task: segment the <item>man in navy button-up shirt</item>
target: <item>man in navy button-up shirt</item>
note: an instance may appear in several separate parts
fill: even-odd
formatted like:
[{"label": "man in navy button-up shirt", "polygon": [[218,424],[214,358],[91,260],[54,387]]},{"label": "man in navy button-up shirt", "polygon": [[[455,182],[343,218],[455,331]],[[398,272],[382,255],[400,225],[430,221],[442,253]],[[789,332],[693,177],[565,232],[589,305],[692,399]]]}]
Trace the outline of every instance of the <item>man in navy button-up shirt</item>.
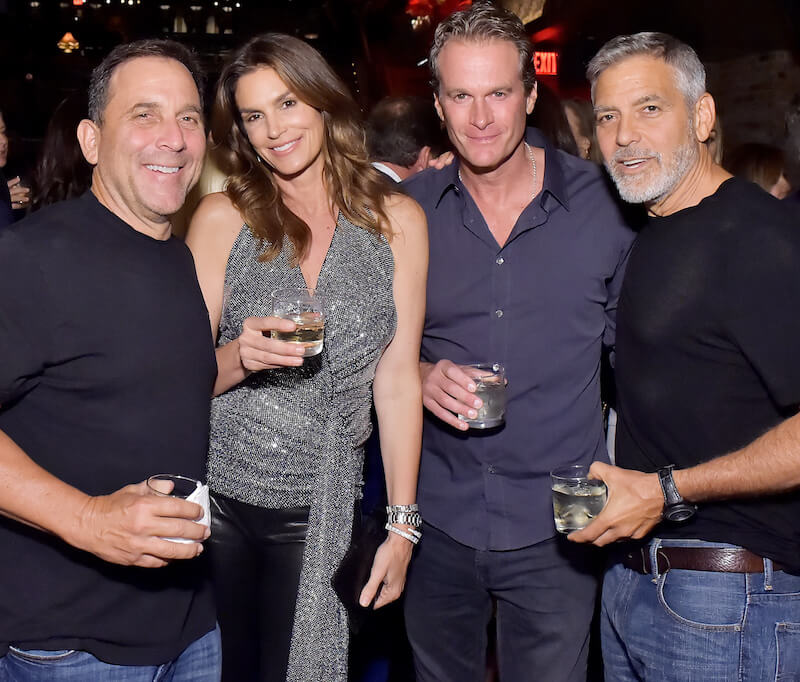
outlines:
[{"label": "man in navy button-up shirt", "polygon": [[[498,652],[501,678],[514,682],[536,676],[549,682],[585,679],[588,633],[596,585],[590,548],[570,547],[563,538],[555,538],[549,472],[558,466],[589,463],[605,456],[600,402],[599,369],[602,347],[613,345],[617,299],[632,236],[600,168],[552,148],[536,130],[525,131],[525,118],[536,102],[535,77],[529,65],[531,47],[517,17],[491,6],[477,5],[449,17],[437,31],[431,55],[436,107],[456,150],[457,161],[446,169],[423,171],[405,184],[427,214],[430,242],[427,308],[421,361],[426,412],[418,499],[427,529],[408,577],[406,616],[419,681],[479,679],[485,664],[486,625],[494,600],[497,604]],[[472,416],[480,405],[471,380],[459,366],[471,362],[501,363],[506,367],[508,403],[503,427],[481,431],[470,428],[457,414]]]}]

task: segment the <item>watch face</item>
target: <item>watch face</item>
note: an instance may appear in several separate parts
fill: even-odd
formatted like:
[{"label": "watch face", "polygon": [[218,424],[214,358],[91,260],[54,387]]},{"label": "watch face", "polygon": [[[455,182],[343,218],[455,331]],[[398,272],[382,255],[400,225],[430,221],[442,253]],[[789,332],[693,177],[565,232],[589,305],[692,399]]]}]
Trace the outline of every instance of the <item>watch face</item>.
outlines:
[{"label": "watch face", "polygon": [[668,521],[675,522],[682,522],[687,520],[693,516],[695,512],[694,506],[686,504],[679,504],[667,509],[664,516]]}]

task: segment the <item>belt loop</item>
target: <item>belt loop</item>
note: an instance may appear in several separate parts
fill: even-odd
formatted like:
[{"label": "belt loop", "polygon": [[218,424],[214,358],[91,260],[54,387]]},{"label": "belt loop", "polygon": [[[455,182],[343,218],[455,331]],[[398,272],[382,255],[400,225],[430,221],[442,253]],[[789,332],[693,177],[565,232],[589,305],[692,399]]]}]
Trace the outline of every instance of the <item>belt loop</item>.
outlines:
[{"label": "belt loop", "polygon": [[652,582],[656,583],[659,577],[658,560],[658,554],[661,544],[661,538],[654,538],[650,543],[649,548]]},{"label": "belt loop", "polygon": [[773,561],[770,559],[765,557],[763,560],[764,570],[764,587],[765,591],[773,591],[773,584],[772,586],[773,579]]}]

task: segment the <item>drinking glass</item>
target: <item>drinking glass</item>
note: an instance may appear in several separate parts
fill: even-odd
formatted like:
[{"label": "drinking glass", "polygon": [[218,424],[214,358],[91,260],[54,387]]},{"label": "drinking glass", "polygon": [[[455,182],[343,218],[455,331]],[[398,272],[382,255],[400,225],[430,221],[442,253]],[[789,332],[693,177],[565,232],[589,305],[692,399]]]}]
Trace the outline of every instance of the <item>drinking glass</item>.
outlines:
[{"label": "drinking glass", "polygon": [[291,332],[284,332],[276,330],[271,330],[271,337],[280,340],[298,344],[304,348],[303,357],[310,357],[318,354],[322,351],[324,340],[325,319],[324,310],[324,300],[313,289],[301,288],[283,288],[272,291],[272,316],[290,320],[297,325],[295,330]]},{"label": "drinking glass", "polygon": [[593,518],[601,512],[607,500],[607,489],[605,483],[589,477],[589,465],[572,465],[552,470],[551,475],[554,516],[556,531],[566,534],[583,528],[589,524]]},{"label": "drinking glass", "polygon": [[[196,522],[206,526],[210,526],[210,506],[208,486],[194,479],[180,475],[170,474],[157,474],[147,478],[147,485],[151,492],[157,495],[180,498],[200,505],[203,509],[203,517]],[[185,543],[196,542],[190,539],[173,537],[162,538],[174,542]],[[165,492],[168,488],[171,492]]]},{"label": "drinking glass", "polygon": [[475,396],[481,399],[483,403],[475,419],[459,413],[458,417],[469,424],[470,428],[483,429],[495,427],[504,423],[505,419],[506,397],[506,383],[504,366],[498,363],[472,363],[467,365],[463,365],[462,369],[472,378],[476,386]]}]

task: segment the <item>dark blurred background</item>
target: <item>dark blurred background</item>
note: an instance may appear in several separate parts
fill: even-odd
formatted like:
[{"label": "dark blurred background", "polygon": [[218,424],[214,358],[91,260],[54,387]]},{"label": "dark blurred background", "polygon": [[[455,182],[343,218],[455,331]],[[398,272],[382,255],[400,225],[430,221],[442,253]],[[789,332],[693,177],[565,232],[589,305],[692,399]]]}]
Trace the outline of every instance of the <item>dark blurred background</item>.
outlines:
[{"label": "dark blurred background", "polygon": [[[34,155],[54,106],[66,95],[85,90],[90,69],[117,43],[142,37],[167,36],[191,45],[200,53],[210,76],[211,87],[228,51],[252,35],[267,30],[288,32],[315,45],[345,78],[365,111],[384,94],[428,94],[426,54],[437,21],[469,0],[191,0],[0,0],[0,104],[12,135],[10,166],[20,168]],[[756,140],[784,146],[783,113],[800,90],[800,0],[665,0],[661,2],[576,0],[500,0],[522,17],[539,50],[540,80],[561,96],[589,97],[584,77],[585,64],[605,40],[618,34],[642,30],[661,30],[677,35],[695,47],[708,68],[710,88],[723,118],[726,145]],[[797,180],[799,159],[789,159],[791,173]]]}]

